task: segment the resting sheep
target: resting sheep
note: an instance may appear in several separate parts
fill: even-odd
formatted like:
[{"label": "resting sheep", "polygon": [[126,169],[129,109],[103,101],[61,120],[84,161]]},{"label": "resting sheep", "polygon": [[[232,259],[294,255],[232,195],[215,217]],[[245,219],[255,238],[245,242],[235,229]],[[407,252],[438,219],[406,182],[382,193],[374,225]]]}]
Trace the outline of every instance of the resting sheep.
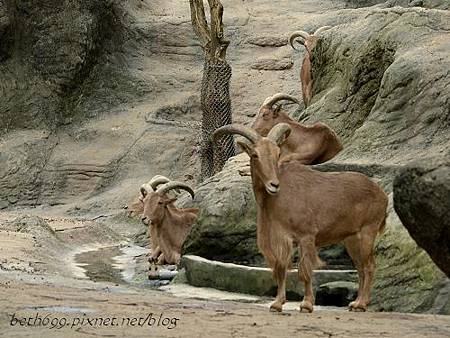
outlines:
[{"label": "resting sheep", "polygon": [[281,311],[286,299],[285,290],[287,271],[291,263],[293,243],[298,246],[300,255],[298,272],[299,278],[305,285],[305,294],[300,306],[301,312],[312,312],[314,301],[312,282],[313,269],[319,265],[320,261],[317,254],[317,247],[343,242],[358,272],[359,278],[359,287],[357,299],[349,304],[350,310],[365,311],[370,301],[370,295],[375,263],[373,246],[377,234],[382,232],[385,226],[387,202],[387,195],[377,185],[364,175],[356,172],[322,172],[316,171],[298,162],[287,162],[279,164],[280,148],[292,129],[287,123],[279,123],[264,138],[250,128],[238,125],[228,125],[215,130],[214,139],[225,134],[238,134],[248,139],[250,143],[237,142],[250,156],[251,179],[257,204],[257,244],[271,269],[278,286],[276,298],[270,310]]},{"label": "resting sheep", "polygon": [[[129,205],[124,206],[123,209],[128,210],[128,217],[132,217],[136,215],[141,215],[143,211],[143,202],[144,196],[142,196],[141,192],[140,192],[138,197]],[[151,190],[155,191],[157,187],[161,184],[167,183],[171,180],[166,177],[161,175],[155,175],[151,180],[146,183],[144,183],[141,187],[145,187],[146,190]]]},{"label": "resting sheep", "polygon": [[180,209],[174,206],[175,198],[171,198],[167,195],[169,191],[177,188],[188,191],[194,199],[194,192],[189,186],[181,182],[171,181],[161,186],[155,191],[151,187],[145,186],[141,186],[141,193],[143,197],[143,211],[141,221],[147,225],[151,224],[152,234],[156,239],[157,247],[153,250],[149,260],[152,263],[156,261],[158,265],[166,262],[169,264],[178,264],[180,260],[182,246],[189,231],[199,212],[198,208]]},{"label": "resting sheep", "polygon": [[343,148],[342,144],[334,131],[325,124],[318,122],[310,126],[306,126],[299,123],[290,117],[287,113],[280,111],[279,107],[275,108],[274,104],[282,100],[286,100],[299,103],[297,99],[292,96],[282,93],[278,93],[266,99],[262,105],[256,118],[251,127],[256,130],[261,136],[266,136],[275,125],[283,122],[289,124],[291,128],[291,133],[285,142],[280,146],[281,150],[281,160],[287,162],[292,160],[296,160],[303,164],[315,164],[322,163],[336,156]]},{"label": "resting sheep", "polygon": [[294,41],[299,38],[303,39],[296,40],[301,43],[305,47],[307,52],[303,60],[301,68],[300,75],[301,84],[303,100],[305,107],[309,106],[312,99],[313,94],[312,90],[313,86],[312,71],[312,51],[316,46],[318,39],[318,35],[322,32],[331,28],[330,26],[324,26],[316,30],[312,35],[304,31],[296,31],[291,34],[289,38],[289,42],[293,49],[297,49],[294,46]]}]

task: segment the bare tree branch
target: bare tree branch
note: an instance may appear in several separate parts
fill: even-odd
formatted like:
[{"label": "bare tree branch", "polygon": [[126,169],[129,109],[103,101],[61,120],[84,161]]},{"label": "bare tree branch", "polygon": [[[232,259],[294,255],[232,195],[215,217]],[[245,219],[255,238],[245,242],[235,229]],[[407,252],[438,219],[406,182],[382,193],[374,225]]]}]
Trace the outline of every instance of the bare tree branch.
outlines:
[{"label": "bare tree branch", "polygon": [[223,6],[219,0],[208,0],[211,16],[211,39],[213,43],[213,49],[214,53],[213,57],[220,61],[224,61],[226,54],[226,50],[230,42],[224,38],[223,29]]},{"label": "bare tree branch", "polygon": [[211,33],[208,27],[208,24],[206,19],[205,12],[203,4],[203,0],[190,0],[191,18],[192,23],[194,31],[199,39],[203,49],[206,50],[208,46],[211,41]]},{"label": "bare tree branch", "polygon": [[204,9],[203,0],[190,0],[191,16],[192,24],[195,32],[199,39],[207,59],[216,62],[224,62],[225,60],[227,48],[230,42],[224,38],[223,29],[223,6],[219,0],[208,0],[211,18],[210,29],[208,26]]}]

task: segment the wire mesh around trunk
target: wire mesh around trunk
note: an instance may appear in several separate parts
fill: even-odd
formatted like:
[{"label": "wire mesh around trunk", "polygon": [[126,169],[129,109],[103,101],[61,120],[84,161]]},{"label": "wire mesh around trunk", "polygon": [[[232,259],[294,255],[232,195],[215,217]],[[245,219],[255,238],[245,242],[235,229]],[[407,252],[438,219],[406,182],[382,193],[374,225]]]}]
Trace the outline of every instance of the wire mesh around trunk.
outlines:
[{"label": "wire mesh around trunk", "polygon": [[222,137],[213,145],[212,134],[214,130],[224,125],[232,123],[232,119],[231,102],[229,90],[232,71],[230,66],[227,62],[213,63],[205,61],[202,81],[201,96],[202,120],[201,174],[202,179],[209,177],[221,170],[227,159],[235,155],[234,139],[232,135],[226,135]]}]

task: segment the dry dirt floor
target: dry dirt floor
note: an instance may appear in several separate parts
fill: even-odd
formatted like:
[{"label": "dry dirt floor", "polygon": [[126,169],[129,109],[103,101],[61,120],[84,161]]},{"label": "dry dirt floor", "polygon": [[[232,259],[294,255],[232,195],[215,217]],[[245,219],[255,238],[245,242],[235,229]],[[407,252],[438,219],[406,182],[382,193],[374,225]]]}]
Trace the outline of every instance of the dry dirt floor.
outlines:
[{"label": "dry dirt floor", "polygon": [[[94,281],[84,275],[82,266],[74,261],[75,254],[92,249],[127,243],[127,233],[120,233],[120,227],[116,227],[116,233],[98,220],[69,219],[47,214],[40,215],[55,232],[43,235],[36,232],[28,232],[23,226],[15,229],[10,224],[25,224],[31,220],[18,222],[17,217],[25,212],[0,213],[0,238],[2,244],[0,250],[0,337],[220,337],[423,337],[450,337],[450,317],[446,316],[391,313],[351,313],[341,309],[319,308],[313,314],[302,314],[297,311],[298,304],[289,304],[282,314],[268,312],[268,304],[254,303],[242,297],[243,301],[223,300],[199,289],[194,294],[172,293],[149,289],[137,284]],[[40,210],[27,210],[26,214],[32,217]]]}]

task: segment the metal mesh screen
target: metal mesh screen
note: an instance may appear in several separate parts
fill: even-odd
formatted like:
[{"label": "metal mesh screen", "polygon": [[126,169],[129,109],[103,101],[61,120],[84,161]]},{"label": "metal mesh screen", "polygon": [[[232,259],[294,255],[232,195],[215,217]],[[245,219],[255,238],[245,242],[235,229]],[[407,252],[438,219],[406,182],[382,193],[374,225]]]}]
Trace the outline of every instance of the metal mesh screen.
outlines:
[{"label": "metal mesh screen", "polygon": [[201,172],[201,178],[203,179],[211,176],[221,170],[227,159],[235,155],[234,141],[232,135],[226,135],[222,137],[213,145],[212,134],[214,130],[224,125],[232,123],[231,101],[230,97],[229,88],[232,71],[230,66],[227,62],[215,63],[211,63],[205,60],[202,82],[201,94],[202,122]]}]

